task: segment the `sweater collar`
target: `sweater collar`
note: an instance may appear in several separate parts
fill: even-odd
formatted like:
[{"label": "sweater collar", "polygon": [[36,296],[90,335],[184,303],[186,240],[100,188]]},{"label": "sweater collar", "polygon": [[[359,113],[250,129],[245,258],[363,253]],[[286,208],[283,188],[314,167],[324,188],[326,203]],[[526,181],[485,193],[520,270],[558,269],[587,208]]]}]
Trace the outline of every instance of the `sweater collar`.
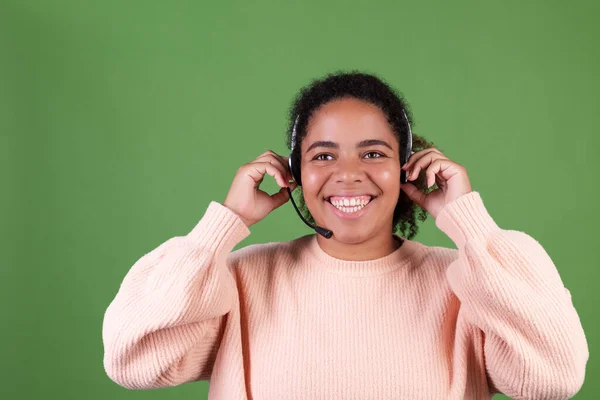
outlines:
[{"label": "sweater collar", "polygon": [[308,255],[317,263],[315,264],[337,274],[348,276],[375,276],[390,272],[408,264],[417,250],[423,246],[420,243],[412,241],[400,236],[393,235],[403,241],[402,245],[397,249],[391,253],[383,257],[377,259],[360,261],[352,261],[339,259],[329,255],[321,248],[317,240],[317,234],[306,235]]}]

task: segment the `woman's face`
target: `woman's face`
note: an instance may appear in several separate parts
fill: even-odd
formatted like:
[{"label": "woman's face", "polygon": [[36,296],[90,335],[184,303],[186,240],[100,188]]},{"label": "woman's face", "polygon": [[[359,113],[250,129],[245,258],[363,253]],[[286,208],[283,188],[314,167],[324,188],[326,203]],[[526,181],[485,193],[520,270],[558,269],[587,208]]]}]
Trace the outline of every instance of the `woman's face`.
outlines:
[{"label": "woman's face", "polygon": [[393,214],[400,192],[400,175],[399,144],[383,112],[376,106],[354,98],[345,98],[332,101],[319,108],[310,118],[306,136],[301,145],[302,157],[301,166],[302,188],[306,204],[317,225],[322,226],[333,231],[335,240],[346,243],[360,243],[378,236],[391,234]]}]

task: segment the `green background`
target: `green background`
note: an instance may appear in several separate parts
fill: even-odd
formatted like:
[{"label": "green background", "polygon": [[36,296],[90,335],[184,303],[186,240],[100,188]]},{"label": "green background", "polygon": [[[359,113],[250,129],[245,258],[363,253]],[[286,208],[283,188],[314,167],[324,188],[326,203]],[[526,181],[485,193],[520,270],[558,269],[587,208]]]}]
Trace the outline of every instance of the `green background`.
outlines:
[{"label": "green background", "polygon": [[[595,1],[410,1],[298,2],[104,1],[61,0],[47,1],[1,0],[0,5],[0,140],[2,265],[0,270],[1,344],[0,399],[205,399],[208,382],[151,391],[127,391],[109,380],[103,369],[102,318],[126,273],[136,260],[169,238],[186,234],[201,218],[210,200],[223,201],[237,168],[268,149],[286,155],[284,136],[287,109],[300,86],[331,71],[357,69],[378,74],[406,95],[415,116],[414,132],[434,142],[447,156],[467,167],[474,189],[480,192],[492,217],[503,228],[524,231],[538,240],[552,257],[580,315],[591,351],[585,383],[577,399],[596,399],[600,390],[600,364],[594,356],[600,342],[598,318],[599,245],[598,186],[599,111],[600,7]],[[289,240],[309,232],[288,203],[252,228],[252,234],[240,244]],[[428,218],[416,240],[429,245],[455,246]],[[265,188],[277,190],[271,177]]]}]

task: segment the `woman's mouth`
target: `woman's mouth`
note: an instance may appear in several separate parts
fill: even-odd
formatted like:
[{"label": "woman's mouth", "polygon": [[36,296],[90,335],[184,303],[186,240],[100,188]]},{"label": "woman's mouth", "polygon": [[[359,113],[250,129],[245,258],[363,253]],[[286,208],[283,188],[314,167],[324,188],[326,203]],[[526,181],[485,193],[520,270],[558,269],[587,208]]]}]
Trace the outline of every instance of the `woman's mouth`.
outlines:
[{"label": "woman's mouth", "polygon": [[360,196],[329,196],[326,200],[335,215],[341,218],[348,219],[354,219],[364,215],[372,201],[375,200],[375,196],[365,195]]}]

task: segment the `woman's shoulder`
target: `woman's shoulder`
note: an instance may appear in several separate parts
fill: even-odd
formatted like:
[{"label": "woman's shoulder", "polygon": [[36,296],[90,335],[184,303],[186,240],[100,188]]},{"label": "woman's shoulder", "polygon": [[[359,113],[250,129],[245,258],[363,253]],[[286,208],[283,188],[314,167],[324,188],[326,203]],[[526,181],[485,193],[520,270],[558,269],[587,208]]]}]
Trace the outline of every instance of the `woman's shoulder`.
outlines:
[{"label": "woman's shoulder", "polygon": [[445,247],[438,245],[428,245],[422,244],[422,251],[417,253],[419,258],[416,263],[419,264],[428,264],[437,266],[441,268],[444,268],[457,259],[459,255],[459,251],[455,248]]},{"label": "woman's shoulder", "polygon": [[284,263],[291,263],[300,261],[304,258],[305,254],[308,249],[310,242],[314,235],[309,234],[288,241],[257,243],[247,245],[231,252],[228,257],[229,264],[233,267],[239,267],[244,265]]},{"label": "woman's shoulder", "polygon": [[445,286],[446,280],[446,274],[448,267],[459,257],[459,251],[455,248],[445,247],[438,245],[430,245],[415,241],[411,241],[412,247],[416,248],[411,254],[410,269],[414,276],[418,277],[417,281],[425,281],[438,282],[440,285],[434,284],[434,286]]}]

